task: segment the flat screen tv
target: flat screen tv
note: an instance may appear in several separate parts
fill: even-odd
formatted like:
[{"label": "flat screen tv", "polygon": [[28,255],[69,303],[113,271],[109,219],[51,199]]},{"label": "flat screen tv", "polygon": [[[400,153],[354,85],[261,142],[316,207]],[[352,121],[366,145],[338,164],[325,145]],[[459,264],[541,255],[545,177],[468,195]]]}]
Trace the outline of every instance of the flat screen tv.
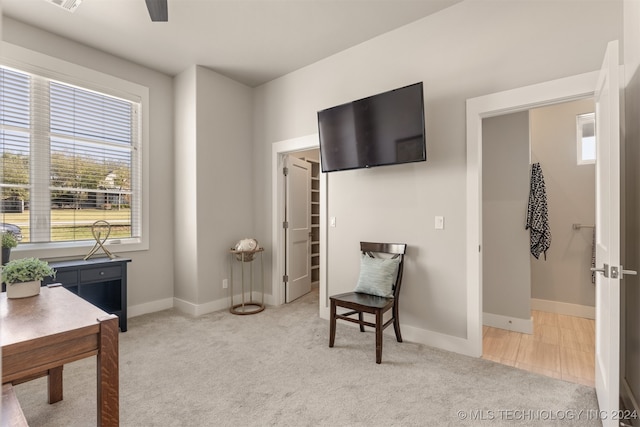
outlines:
[{"label": "flat screen tv", "polygon": [[321,163],[323,172],[330,172],[387,165],[426,161],[425,121],[424,117],[423,83],[419,82],[414,84],[323,110],[318,112],[318,123]]}]

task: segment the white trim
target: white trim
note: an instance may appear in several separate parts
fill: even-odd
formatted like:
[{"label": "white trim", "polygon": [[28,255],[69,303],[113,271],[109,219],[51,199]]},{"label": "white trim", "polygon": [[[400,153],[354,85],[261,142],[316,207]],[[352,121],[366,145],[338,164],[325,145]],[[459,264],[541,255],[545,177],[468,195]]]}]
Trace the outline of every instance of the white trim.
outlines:
[{"label": "white trim", "polygon": [[[470,356],[474,356],[467,353],[468,347],[466,339],[436,332],[401,323],[400,327],[402,332],[403,341],[421,344],[440,349]],[[384,340],[395,340],[395,333],[391,327],[383,330]],[[340,322],[340,326],[358,328],[357,324],[350,322]],[[366,327],[366,331],[372,331],[372,328]],[[374,321],[372,316],[370,321]],[[337,338],[340,335],[338,331]]]},{"label": "white trim", "polygon": [[482,356],[482,255],[480,246],[482,242],[482,219],[481,215],[482,185],[482,119],[508,113],[528,110],[535,107],[554,104],[593,96],[598,72],[588,73],[483,96],[467,100],[467,175],[466,179],[467,191],[467,224],[467,248],[466,259],[467,281],[467,340],[465,353],[478,357]]},{"label": "white trim", "polygon": [[566,315],[591,319],[595,319],[595,307],[556,301],[531,298],[531,309],[541,311]]},{"label": "white trim", "polygon": [[225,298],[212,301],[208,302],[204,304],[196,304],[174,297],[173,300],[173,304],[176,309],[186,314],[194,316],[198,316],[209,313],[229,308],[229,298]]},{"label": "white trim", "polygon": [[[228,310],[230,305],[230,299],[227,297],[202,304],[195,304],[175,297],[166,299],[154,301],[149,303],[128,307],[128,318],[163,310],[167,309],[174,308],[183,313],[193,316],[199,316],[210,313],[223,310]],[[253,291],[253,299],[249,299],[249,292],[246,292],[246,301],[261,301],[262,295],[259,291]],[[273,305],[273,296],[265,294],[264,299],[265,306]],[[234,297],[235,302],[240,301],[241,295],[239,294]]]},{"label": "white trim", "polygon": [[484,312],[483,315],[483,325],[527,334],[533,334],[533,318],[523,319],[490,313]]},{"label": "white trim", "polygon": [[401,328],[403,339],[404,341],[418,343],[461,354],[469,356],[474,356],[474,354],[469,352],[470,348],[468,344],[468,340],[463,338],[436,332],[401,323]]},{"label": "white trim", "polygon": [[[8,67],[16,67],[23,71],[38,74],[45,77],[65,82],[74,85],[80,85],[84,88],[98,91],[132,101],[141,103],[141,121],[140,125],[141,139],[141,144],[137,151],[142,158],[140,163],[142,180],[141,193],[141,219],[142,223],[141,238],[119,239],[111,239],[105,246],[114,253],[149,250],[149,158],[147,151],[149,144],[149,88],[130,81],[21,47],[7,42],[0,42],[0,63]],[[79,242],[64,242],[30,243],[20,245],[14,250],[22,256],[42,258],[84,256],[95,242],[87,241]]]},{"label": "white trim", "polygon": [[[284,240],[281,225],[284,219],[284,204],[278,202],[284,198],[284,179],[281,171],[284,155],[293,152],[319,148],[318,133],[305,136],[272,143],[272,242],[273,246],[272,267],[272,297],[273,305],[279,305],[284,304],[285,293],[282,278],[284,274],[283,256],[284,252]],[[326,198],[327,178],[326,174],[320,173],[320,264],[319,305],[320,317],[328,318],[326,273],[326,214],[327,202]]]},{"label": "white trim", "polygon": [[174,298],[167,298],[165,299],[157,300],[137,305],[127,307],[127,318],[130,318],[142,315],[160,311],[173,308],[174,304]]}]

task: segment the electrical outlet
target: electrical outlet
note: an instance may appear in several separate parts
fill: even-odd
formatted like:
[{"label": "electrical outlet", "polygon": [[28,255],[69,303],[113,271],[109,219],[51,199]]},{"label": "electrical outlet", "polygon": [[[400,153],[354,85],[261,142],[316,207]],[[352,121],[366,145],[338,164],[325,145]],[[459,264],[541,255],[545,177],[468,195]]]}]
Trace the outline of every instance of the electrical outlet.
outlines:
[{"label": "electrical outlet", "polygon": [[228,279],[223,279],[222,284],[223,289],[227,289],[228,287]]}]

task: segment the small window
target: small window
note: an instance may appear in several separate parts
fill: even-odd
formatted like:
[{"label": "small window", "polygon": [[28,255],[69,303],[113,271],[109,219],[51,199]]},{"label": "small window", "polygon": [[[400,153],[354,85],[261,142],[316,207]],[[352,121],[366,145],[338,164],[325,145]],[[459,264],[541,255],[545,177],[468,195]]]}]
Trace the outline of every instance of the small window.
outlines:
[{"label": "small window", "polygon": [[596,160],[596,145],[595,122],[595,113],[585,113],[577,116],[577,165],[594,164]]}]

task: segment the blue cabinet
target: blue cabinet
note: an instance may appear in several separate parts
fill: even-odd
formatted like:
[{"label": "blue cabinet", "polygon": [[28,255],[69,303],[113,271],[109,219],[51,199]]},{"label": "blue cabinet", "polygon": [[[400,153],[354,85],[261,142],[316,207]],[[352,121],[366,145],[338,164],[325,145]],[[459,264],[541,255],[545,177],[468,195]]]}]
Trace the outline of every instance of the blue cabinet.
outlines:
[{"label": "blue cabinet", "polygon": [[64,287],[105,311],[118,316],[120,329],[124,333],[127,329],[127,264],[132,260],[125,258],[94,258],[96,259],[82,260],[50,261],[50,265],[56,272],[56,278],[45,278],[43,285],[54,283],[61,283]]}]

